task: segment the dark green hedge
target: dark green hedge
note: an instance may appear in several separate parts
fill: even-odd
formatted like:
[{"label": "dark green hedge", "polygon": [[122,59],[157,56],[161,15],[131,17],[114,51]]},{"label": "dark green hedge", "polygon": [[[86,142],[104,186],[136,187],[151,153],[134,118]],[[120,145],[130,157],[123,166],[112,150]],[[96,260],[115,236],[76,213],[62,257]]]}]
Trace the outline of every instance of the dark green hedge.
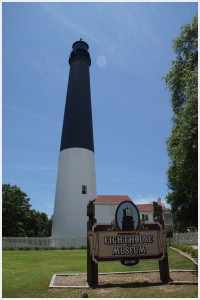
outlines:
[{"label": "dark green hedge", "polygon": [[184,252],[186,252],[190,254],[191,254],[192,257],[198,257],[198,249],[194,249],[193,247],[184,245],[182,244],[176,243],[172,242],[174,243],[170,243],[170,247],[171,246],[180,250]]}]

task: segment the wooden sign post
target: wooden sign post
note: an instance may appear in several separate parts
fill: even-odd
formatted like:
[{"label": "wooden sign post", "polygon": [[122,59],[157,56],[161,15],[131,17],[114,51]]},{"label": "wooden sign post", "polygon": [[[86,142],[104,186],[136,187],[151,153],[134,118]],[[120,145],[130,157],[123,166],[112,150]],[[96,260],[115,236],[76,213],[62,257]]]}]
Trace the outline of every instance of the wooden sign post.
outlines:
[{"label": "wooden sign post", "polygon": [[[169,269],[168,256],[167,250],[165,250],[164,257],[162,260],[159,260],[160,279],[163,282],[168,282],[170,279]],[[162,215],[162,206],[157,203],[158,202],[153,202],[153,215],[154,221],[158,222],[161,224],[163,231],[164,229],[164,221]],[[166,243],[166,239],[164,239],[165,244]],[[165,246],[165,249],[167,249],[167,246]]]},{"label": "wooden sign post", "polygon": [[[98,287],[98,263],[96,263],[94,262],[90,253],[89,239],[87,239],[87,281],[90,287],[95,288],[97,285]],[[93,201],[90,201],[88,205],[87,206],[87,215],[89,218],[88,222],[87,223],[87,232],[91,231],[92,230],[92,226],[96,223],[95,214],[95,209]]]}]

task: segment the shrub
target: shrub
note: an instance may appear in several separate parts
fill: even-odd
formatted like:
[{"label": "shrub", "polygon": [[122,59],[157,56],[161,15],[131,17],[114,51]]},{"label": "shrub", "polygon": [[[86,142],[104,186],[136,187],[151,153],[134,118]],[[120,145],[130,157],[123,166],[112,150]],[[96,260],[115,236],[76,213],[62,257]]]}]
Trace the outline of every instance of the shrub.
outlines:
[{"label": "shrub", "polygon": [[80,249],[87,249],[87,246],[80,246]]},{"label": "shrub", "polygon": [[193,248],[194,247],[183,245],[184,244],[174,243],[174,242],[169,245],[171,246],[185,252],[189,252],[188,253],[192,255],[190,256],[197,257],[198,257],[198,250]]},{"label": "shrub", "polygon": [[198,257],[198,249],[192,249],[191,248],[190,253],[192,256],[193,257]]}]

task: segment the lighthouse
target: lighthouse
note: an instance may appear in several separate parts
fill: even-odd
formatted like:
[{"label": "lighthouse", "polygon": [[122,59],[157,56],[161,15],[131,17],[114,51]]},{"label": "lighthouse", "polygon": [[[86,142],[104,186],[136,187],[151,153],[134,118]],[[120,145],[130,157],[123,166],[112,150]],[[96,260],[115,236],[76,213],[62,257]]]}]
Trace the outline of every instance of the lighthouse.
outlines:
[{"label": "lighthouse", "polygon": [[123,210],[122,226],[122,231],[130,230],[134,230],[134,224],[132,211],[131,209],[127,207],[127,208]]},{"label": "lighthouse", "polygon": [[69,59],[69,63],[70,67],[67,92],[61,141],[58,168],[52,229],[52,237],[79,237],[86,236],[87,226],[87,206],[88,202],[96,198],[96,181],[94,151],[93,130],[90,84],[90,78],[89,69],[91,62],[88,44],[81,39],[72,45],[72,50]]}]

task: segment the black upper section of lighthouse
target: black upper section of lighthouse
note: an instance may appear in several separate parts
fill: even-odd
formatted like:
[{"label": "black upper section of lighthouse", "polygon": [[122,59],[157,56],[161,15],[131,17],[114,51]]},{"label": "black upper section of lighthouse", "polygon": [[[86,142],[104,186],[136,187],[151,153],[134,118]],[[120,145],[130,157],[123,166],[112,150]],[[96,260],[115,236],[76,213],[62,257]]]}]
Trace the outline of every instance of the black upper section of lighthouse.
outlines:
[{"label": "black upper section of lighthouse", "polygon": [[90,88],[90,84],[89,67],[91,63],[90,55],[88,51],[89,47],[87,43],[81,40],[75,42],[72,46],[72,51],[69,58],[70,69],[69,76],[65,110],[62,134],[60,151],[70,148],[84,148],[90,150],[94,152],[93,132],[92,119],[91,97]]},{"label": "black upper section of lighthouse", "polygon": [[88,51],[89,50],[89,46],[86,42],[82,41],[82,39],[79,40],[81,41],[77,41],[72,45],[72,49],[73,49],[70,55],[69,60],[69,64],[71,64],[71,63],[76,56],[76,60],[77,58],[78,55],[79,57],[79,59],[84,59],[84,57],[88,59],[89,65],[90,67],[91,62],[90,55]]}]

